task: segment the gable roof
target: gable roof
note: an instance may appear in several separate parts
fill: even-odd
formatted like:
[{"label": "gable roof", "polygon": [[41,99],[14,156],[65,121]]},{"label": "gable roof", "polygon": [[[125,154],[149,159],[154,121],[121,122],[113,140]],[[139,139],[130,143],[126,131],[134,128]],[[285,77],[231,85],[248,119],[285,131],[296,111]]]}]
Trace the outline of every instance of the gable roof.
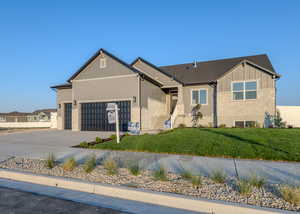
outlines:
[{"label": "gable roof", "polygon": [[164,71],[158,67],[146,60],[140,57],[137,58],[131,63],[131,67],[132,66],[139,61],[141,61],[148,65],[149,66],[155,69],[161,73],[174,80],[178,82],[179,83],[184,84],[181,81],[174,76],[169,73]]},{"label": "gable roof", "polygon": [[102,53],[106,54],[107,55],[115,60],[121,64],[125,66],[131,70],[136,73],[138,73],[137,70],[132,67],[125,62],[118,58],[112,54],[108,52],[102,48],[101,48],[85,63],[66,81],[69,82],[70,82],[82,71],[97,57]]},{"label": "gable roof", "polygon": [[158,67],[163,71],[178,79],[186,85],[193,84],[198,84],[205,83],[214,82],[221,77],[232,68],[240,63],[245,62],[250,64],[266,72],[276,76],[277,78],[281,76],[276,73],[267,55],[265,54],[260,54],[262,55],[247,56],[234,58],[230,58],[217,60],[198,62],[196,62],[197,67],[194,67],[194,63],[180,64],[176,65],[162,66]]}]

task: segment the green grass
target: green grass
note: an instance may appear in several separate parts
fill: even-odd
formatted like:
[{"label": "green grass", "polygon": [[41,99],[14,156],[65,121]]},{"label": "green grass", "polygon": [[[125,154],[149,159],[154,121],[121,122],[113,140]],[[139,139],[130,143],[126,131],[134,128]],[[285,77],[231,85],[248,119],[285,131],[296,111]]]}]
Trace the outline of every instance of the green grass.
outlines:
[{"label": "green grass", "polygon": [[273,129],[251,128],[246,129],[232,128],[181,128],[164,134],[133,136],[127,136],[123,138],[120,144],[118,144],[114,141],[96,145],[91,148],[98,149],[124,150],[131,151],[139,151],[161,153],[182,154],[186,154],[202,156],[225,157],[231,157],[251,159],[279,160],[294,161],[300,161],[300,129]]}]

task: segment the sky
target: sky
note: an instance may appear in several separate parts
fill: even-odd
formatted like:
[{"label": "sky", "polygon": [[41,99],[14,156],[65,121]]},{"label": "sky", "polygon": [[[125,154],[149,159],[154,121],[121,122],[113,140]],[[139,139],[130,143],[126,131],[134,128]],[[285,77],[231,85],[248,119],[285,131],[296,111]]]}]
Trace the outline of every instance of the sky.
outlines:
[{"label": "sky", "polygon": [[277,83],[277,104],[282,105],[300,105],[300,0],[277,1],[271,0],[254,0],[250,1],[236,0],[221,1],[217,0],[186,0],[178,1],[174,0],[128,1],[115,1],[87,0],[83,1],[55,0],[28,0],[24,1],[10,0],[1,0],[0,8],[0,112],[20,111],[27,112],[42,108],[51,108],[56,107],[56,94],[49,86],[63,83],[87,60],[100,48],[105,49],[128,63],[132,62],[138,55],[158,66],[165,65],[187,63],[195,60],[202,61],[267,53],[275,69],[282,77]]}]

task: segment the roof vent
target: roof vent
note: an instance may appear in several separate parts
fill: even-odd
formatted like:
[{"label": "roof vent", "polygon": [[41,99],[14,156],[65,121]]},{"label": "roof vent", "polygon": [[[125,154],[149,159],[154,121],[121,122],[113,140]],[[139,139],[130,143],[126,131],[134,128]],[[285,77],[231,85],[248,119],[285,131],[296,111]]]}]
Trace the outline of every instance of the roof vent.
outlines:
[{"label": "roof vent", "polygon": [[196,60],[194,60],[193,67],[196,68],[197,68],[197,64]]}]

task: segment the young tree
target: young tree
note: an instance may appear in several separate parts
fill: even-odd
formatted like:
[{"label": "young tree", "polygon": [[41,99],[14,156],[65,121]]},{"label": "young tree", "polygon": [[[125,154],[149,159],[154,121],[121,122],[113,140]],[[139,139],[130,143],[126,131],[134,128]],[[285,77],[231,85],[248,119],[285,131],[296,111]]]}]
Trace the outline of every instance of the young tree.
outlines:
[{"label": "young tree", "polygon": [[286,124],[287,123],[283,122],[283,120],[279,111],[277,109],[276,114],[274,118],[274,124],[276,128],[285,128]]},{"label": "young tree", "polygon": [[197,127],[197,126],[199,122],[199,120],[203,118],[203,114],[200,112],[201,106],[201,104],[197,104],[197,105],[193,107],[192,112],[192,121],[193,127]]}]

